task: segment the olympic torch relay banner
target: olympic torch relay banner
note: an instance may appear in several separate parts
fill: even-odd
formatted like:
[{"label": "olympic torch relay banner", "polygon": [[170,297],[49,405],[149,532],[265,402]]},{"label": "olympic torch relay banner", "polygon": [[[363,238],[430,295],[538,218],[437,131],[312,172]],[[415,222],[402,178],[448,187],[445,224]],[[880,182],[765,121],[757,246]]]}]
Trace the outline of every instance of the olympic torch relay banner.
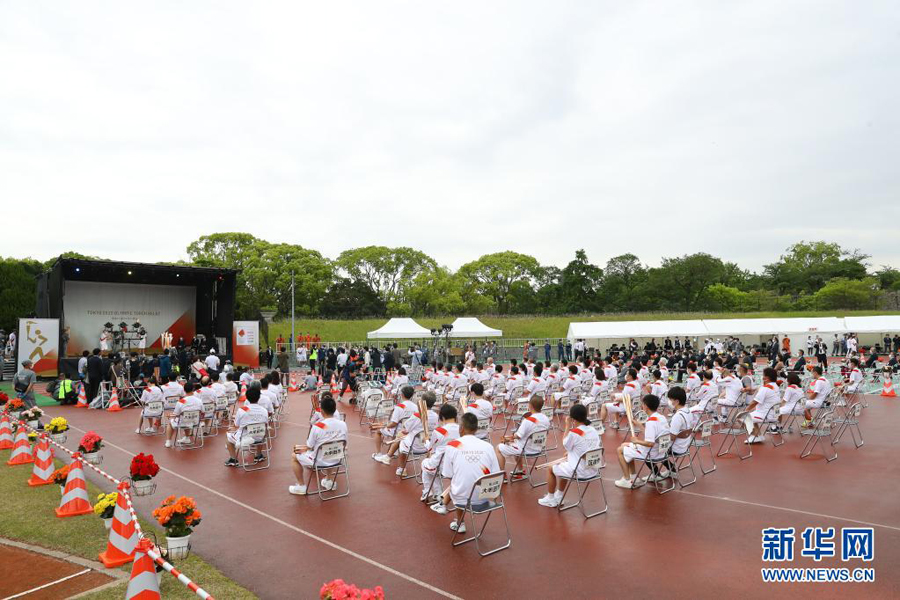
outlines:
[{"label": "olympic torch relay banner", "polygon": [[19,327],[17,371],[23,360],[30,360],[34,363],[33,370],[39,377],[56,377],[58,374],[57,370],[59,353],[59,319],[19,319]]},{"label": "olympic torch relay banner", "polygon": [[[75,281],[66,280],[64,294],[64,322],[69,331],[70,339],[65,353],[69,356],[80,356],[83,350],[90,351],[100,346],[99,340],[105,323],[112,323],[115,330],[123,321],[131,329],[136,320],[147,330],[146,349],[161,351],[162,345],[161,335],[167,331],[173,335],[173,346],[181,336],[189,343],[196,333],[196,289],[191,286],[183,286]],[[138,349],[136,342],[132,348]]]},{"label": "olympic torch relay banner", "polygon": [[256,321],[235,321],[233,332],[233,346],[232,350],[233,362],[234,366],[244,366],[254,368],[259,368],[259,323]]}]

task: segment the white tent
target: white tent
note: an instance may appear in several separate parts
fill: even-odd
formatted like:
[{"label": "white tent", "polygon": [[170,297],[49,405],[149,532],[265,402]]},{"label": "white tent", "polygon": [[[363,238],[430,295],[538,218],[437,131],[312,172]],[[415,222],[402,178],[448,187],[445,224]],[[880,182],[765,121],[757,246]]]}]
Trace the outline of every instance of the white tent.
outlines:
[{"label": "white tent", "polygon": [[708,335],[702,320],[661,320],[659,321],[610,321],[588,322],[574,322],[570,323],[567,336],[570,340],[579,339],[591,340],[596,339],[663,338],[667,336],[690,337]]},{"label": "white tent", "polygon": [[391,318],[387,323],[378,329],[367,334],[367,339],[425,339],[431,337],[430,330],[423,327],[411,318]]},{"label": "white tent", "polygon": [[844,322],[846,331],[856,333],[883,333],[900,332],[900,315],[884,315],[880,316],[845,317]]},{"label": "white tent", "polygon": [[502,337],[502,331],[489,327],[484,324],[477,318],[458,318],[452,323],[453,328],[450,334],[451,338],[473,338]]},{"label": "white tent", "polygon": [[827,317],[823,318],[769,318],[727,319],[705,319],[703,322],[710,337],[725,336],[757,335],[761,336],[778,334],[783,335],[799,334],[818,335],[825,333],[841,333],[846,330],[844,320],[836,317]]}]

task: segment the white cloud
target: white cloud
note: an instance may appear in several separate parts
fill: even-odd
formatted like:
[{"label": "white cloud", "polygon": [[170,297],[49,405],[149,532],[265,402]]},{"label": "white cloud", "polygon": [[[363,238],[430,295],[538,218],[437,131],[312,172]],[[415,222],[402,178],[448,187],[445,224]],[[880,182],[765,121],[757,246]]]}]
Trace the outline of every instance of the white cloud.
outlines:
[{"label": "white cloud", "polygon": [[300,243],[334,257],[343,249],[368,243],[417,246],[452,268],[487,252],[509,249],[531,253],[545,264],[564,265],[581,246],[595,263],[629,250],[651,264],[663,257],[704,250],[755,270],[799,239],[830,239],[872,254],[874,264],[897,263],[900,254],[890,242],[898,217],[898,125],[900,45],[896,2],[724,3],[456,3],[451,6],[409,2],[349,3],[156,3],[140,6],[106,2],[0,4],[0,194],[6,226],[0,240],[0,254],[47,258],[66,250],[139,261],[180,259],[189,241],[216,231],[244,230],[270,240]]}]

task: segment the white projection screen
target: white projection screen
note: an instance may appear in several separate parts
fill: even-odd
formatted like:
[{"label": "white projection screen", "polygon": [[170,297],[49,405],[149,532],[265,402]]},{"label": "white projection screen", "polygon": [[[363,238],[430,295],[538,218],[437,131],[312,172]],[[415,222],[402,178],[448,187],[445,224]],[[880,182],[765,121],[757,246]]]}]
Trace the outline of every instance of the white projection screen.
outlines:
[{"label": "white projection screen", "polygon": [[147,350],[161,350],[161,334],[166,331],[172,332],[174,343],[182,336],[188,343],[196,332],[196,288],[191,286],[176,286],[141,284],[88,282],[67,280],[65,284],[63,306],[64,326],[69,328],[69,341],[66,354],[70,356],[79,356],[84,349],[90,351],[99,346],[99,339],[105,323],[110,322],[117,327],[122,321],[130,326],[138,319],[147,331]]}]

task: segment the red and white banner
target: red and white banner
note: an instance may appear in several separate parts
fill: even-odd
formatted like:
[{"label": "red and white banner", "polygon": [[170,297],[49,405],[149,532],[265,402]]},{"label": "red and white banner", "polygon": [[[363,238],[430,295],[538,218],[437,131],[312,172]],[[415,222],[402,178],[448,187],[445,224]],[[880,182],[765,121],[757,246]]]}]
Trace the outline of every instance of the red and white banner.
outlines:
[{"label": "red and white banner", "polygon": [[19,319],[18,358],[16,367],[17,371],[24,360],[31,360],[33,364],[33,370],[39,377],[56,377],[58,374],[57,370],[59,354],[59,319]]},{"label": "red and white banner", "polygon": [[258,321],[235,321],[233,329],[232,355],[234,365],[255,368],[259,368],[259,325]]},{"label": "red and white banner", "polygon": [[[67,280],[65,284],[64,309],[64,322],[69,331],[69,341],[66,350],[67,356],[80,356],[82,351],[101,347],[100,340],[106,322],[112,323],[114,329],[118,329],[121,322],[127,323],[129,331],[137,320],[146,330],[146,350],[162,351],[162,334],[167,331],[172,334],[173,346],[181,336],[188,344],[196,332],[196,288],[192,286],[177,286],[142,284],[105,283]],[[139,341],[131,340],[131,347],[136,351],[139,347]]]}]

